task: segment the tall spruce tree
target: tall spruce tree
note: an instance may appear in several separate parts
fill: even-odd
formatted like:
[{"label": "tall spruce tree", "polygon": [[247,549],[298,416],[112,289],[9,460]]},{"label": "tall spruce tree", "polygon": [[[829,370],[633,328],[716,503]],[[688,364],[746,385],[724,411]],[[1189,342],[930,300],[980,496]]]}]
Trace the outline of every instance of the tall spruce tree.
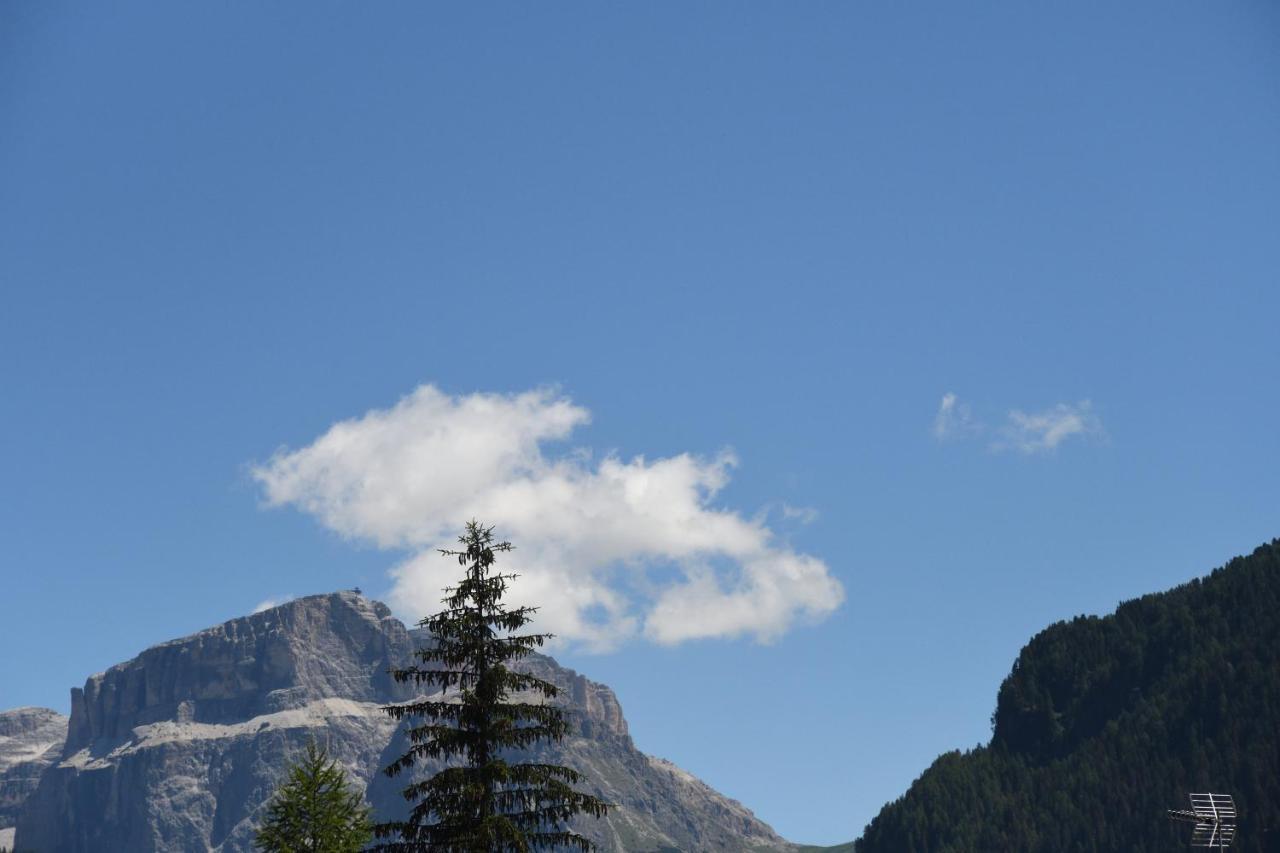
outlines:
[{"label": "tall spruce tree", "polygon": [[[508,669],[507,664],[525,657],[553,635],[512,633],[526,625],[537,607],[508,608],[500,602],[515,574],[494,573],[495,554],[513,548],[509,542],[494,541],[492,529],[472,520],[459,540],[463,550],[441,550],[443,556],[456,557],[465,574],[457,586],[444,588],[446,609],[418,623],[432,634],[433,643],[414,652],[421,664],[391,672],[396,680],[442,689],[432,698],[383,708],[395,719],[425,720],[407,729],[411,747],[384,771],[392,777],[422,759],[460,760],[428,779],[405,787],[403,794],[413,805],[407,820],[375,825],[379,851],[437,851],[441,853],[515,853],[560,848],[593,851],[592,842],[562,825],[579,813],[602,817],[610,805],[570,786],[583,782],[583,775],[569,768],[546,763],[508,762],[513,753],[541,742],[559,742],[569,730],[561,709],[548,702],[556,697],[559,689],[547,681]],[[511,692],[531,692],[538,701],[509,701]]]},{"label": "tall spruce tree", "polygon": [[277,791],[268,807],[268,816],[256,834],[256,846],[265,853],[359,853],[372,838],[371,809],[365,804],[362,792],[348,786],[345,771],[313,740],[308,743],[306,754],[290,767],[288,779]]}]

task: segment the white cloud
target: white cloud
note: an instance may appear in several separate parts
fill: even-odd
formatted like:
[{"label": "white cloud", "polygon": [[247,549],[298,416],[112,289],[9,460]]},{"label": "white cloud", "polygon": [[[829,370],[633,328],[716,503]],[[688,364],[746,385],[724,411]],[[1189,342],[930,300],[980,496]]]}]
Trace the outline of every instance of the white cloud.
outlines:
[{"label": "white cloud", "polygon": [[1017,410],[1010,411],[1000,439],[991,446],[997,450],[1014,449],[1025,454],[1054,451],[1063,441],[1075,436],[1085,437],[1103,434],[1101,422],[1093,412],[1091,402],[1086,400],[1076,404],[1061,403],[1040,412],[1028,413]]},{"label": "white cloud", "polygon": [[260,602],[250,611],[255,614],[277,607],[292,600],[294,596],[290,595],[286,595],[278,598],[269,598]]},{"label": "white cloud", "polygon": [[948,392],[943,395],[934,421],[933,430],[935,438],[941,441],[968,436],[982,431],[982,425],[973,418],[970,407],[958,399],[956,394]]},{"label": "white cloud", "polygon": [[582,450],[548,455],[546,447],[589,421],[588,411],[545,389],[510,395],[480,393],[454,397],[426,384],[390,408],[338,423],[304,449],[280,451],[253,471],[270,506],[294,505],[344,536],[412,553],[393,569],[392,606],[415,619],[439,609],[442,587],[456,581],[457,563],[437,556],[435,548],[449,547],[468,519],[479,518],[518,546],[502,567],[521,573],[510,592],[510,603],[540,606],[534,627],[600,651],[636,635],[666,644],[702,637],[751,636],[762,642],[777,638],[798,620],[823,618],[841,604],[844,590],[822,561],[780,545],[762,518],[750,519],[712,503],[737,463],[731,452],[707,458],[686,454],[652,460],[607,456],[596,463]]}]

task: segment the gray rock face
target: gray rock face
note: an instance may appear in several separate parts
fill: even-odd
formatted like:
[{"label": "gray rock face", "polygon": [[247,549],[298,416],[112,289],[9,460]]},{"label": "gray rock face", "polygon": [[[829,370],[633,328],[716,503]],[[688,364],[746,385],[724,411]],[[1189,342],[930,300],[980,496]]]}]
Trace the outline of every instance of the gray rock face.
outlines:
[{"label": "gray rock face", "polygon": [[[35,789],[42,774],[60,755],[67,735],[68,718],[50,709],[28,707],[0,712],[0,831],[14,826],[19,808]],[[9,840],[0,834],[0,848],[6,847]]]},{"label": "gray rock face", "polygon": [[409,653],[408,633],[385,606],[350,593],[309,597],[148,649],[134,659],[88,679],[83,689],[72,690],[72,711],[66,746],[22,809],[17,822],[16,846],[44,851],[186,851],[251,849],[255,818],[293,755],[314,735],[360,780],[367,782],[376,769],[372,764],[394,732],[394,725],[378,711],[379,703],[403,698],[385,671]]},{"label": "gray rock face", "polygon": [[[48,853],[103,851],[251,851],[255,826],[285,769],[312,736],[321,741],[366,791],[379,819],[402,814],[407,807],[399,792],[411,778],[389,779],[379,771],[404,751],[404,736],[379,706],[412,698],[408,687],[394,684],[386,670],[407,664],[420,635],[412,636],[385,606],[350,592],[304,598],[156,647],[89,680],[72,694],[72,712],[66,742],[18,813],[16,844]],[[559,686],[574,729],[562,744],[540,748],[537,755],[577,768],[588,776],[587,788],[618,805],[605,820],[584,819],[576,827],[608,851],[733,851],[794,849],[741,805],[722,796],[668,762],[646,756],[635,748],[613,691],[537,655],[523,666]],[[422,766],[418,776],[439,768]]]}]

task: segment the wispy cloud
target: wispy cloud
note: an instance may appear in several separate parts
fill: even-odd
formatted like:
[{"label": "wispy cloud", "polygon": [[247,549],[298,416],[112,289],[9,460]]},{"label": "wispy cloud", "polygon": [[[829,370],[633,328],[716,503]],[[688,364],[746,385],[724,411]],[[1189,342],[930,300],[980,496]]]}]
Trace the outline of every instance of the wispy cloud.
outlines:
[{"label": "wispy cloud", "polygon": [[804,506],[797,507],[784,503],[781,508],[784,519],[797,521],[801,524],[806,525],[811,524],[817,520],[819,516],[819,512],[816,508]]},{"label": "wispy cloud", "polygon": [[392,605],[412,617],[438,610],[442,587],[455,581],[456,563],[439,558],[434,549],[449,546],[465,522],[473,517],[497,525],[497,532],[518,545],[505,567],[521,574],[510,593],[512,603],[538,605],[537,627],[598,651],[639,635],[665,645],[703,637],[750,636],[760,641],[774,640],[800,620],[822,619],[843,600],[843,589],[823,561],[781,545],[763,518],[751,518],[713,503],[738,461],[728,451],[706,458],[687,453],[660,459],[605,457],[596,462],[583,450],[552,454],[549,448],[589,421],[589,411],[550,391],[450,396],[426,384],[391,407],[336,424],[305,448],[281,451],[252,470],[270,506],[296,506],[339,534],[411,554],[393,569]]},{"label": "wispy cloud", "polygon": [[258,603],[251,611],[254,615],[279,606],[293,599],[294,595],[286,595],[275,598],[268,598]]},{"label": "wispy cloud", "polygon": [[947,392],[942,397],[934,420],[933,433],[936,439],[943,441],[976,435],[982,431],[983,425],[975,420],[967,403],[961,402],[955,393]]},{"label": "wispy cloud", "polygon": [[1009,412],[1007,422],[1001,432],[1001,437],[991,446],[996,450],[1012,449],[1025,454],[1052,452],[1063,442],[1074,437],[1100,436],[1104,433],[1100,420],[1092,410],[1091,401],[1085,400],[1075,404],[1060,403],[1048,409],[1031,413],[1015,410]]},{"label": "wispy cloud", "polygon": [[[1094,412],[1090,400],[1085,400],[1078,403],[1060,403],[1043,410],[1031,412],[1015,409],[1009,411],[1003,424],[996,429],[987,447],[993,452],[1014,451],[1027,455],[1052,452],[1062,443],[1073,438],[1101,437],[1105,435],[1100,419]],[[975,438],[987,431],[985,424],[973,414],[971,408],[954,393],[948,392],[942,396],[933,424],[933,435],[939,442]]]}]

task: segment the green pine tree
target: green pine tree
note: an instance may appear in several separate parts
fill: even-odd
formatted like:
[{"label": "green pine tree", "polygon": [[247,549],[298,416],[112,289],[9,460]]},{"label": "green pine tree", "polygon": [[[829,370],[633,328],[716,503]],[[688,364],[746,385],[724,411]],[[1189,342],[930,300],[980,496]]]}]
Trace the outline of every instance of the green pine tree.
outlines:
[{"label": "green pine tree", "polygon": [[459,539],[464,550],[440,552],[457,559],[466,571],[458,586],[445,588],[446,609],[418,623],[434,636],[434,645],[416,650],[416,659],[430,666],[393,670],[395,680],[442,688],[434,698],[384,708],[393,717],[425,721],[408,729],[411,747],[384,771],[393,777],[422,759],[460,760],[427,780],[406,786],[403,796],[413,804],[408,820],[377,825],[374,833],[386,841],[373,849],[381,851],[435,851],[439,853],[516,853],[565,847],[583,851],[595,850],[590,840],[562,826],[580,812],[601,818],[610,806],[595,797],[573,789],[584,777],[570,768],[542,763],[508,763],[511,751],[562,739],[569,728],[560,709],[546,701],[509,702],[510,692],[532,691],[540,700],[554,699],[559,691],[552,683],[507,669],[507,663],[526,656],[552,636],[547,634],[512,635],[529,622],[535,607],[506,608],[500,601],[514,575],[491,572],[497,552],[510,551],[511,543],[494,541],[492,529],[471,521]]},{"label": "green pine tree", "polygon": [[360,791],[349,788],[344,770],[311,740],[304,757],[290,767],[288,779],[277,791],[268,807],[267,819],[256,835],[256,846],[266,853],[358,853],[372,838],[371,812]]}]

